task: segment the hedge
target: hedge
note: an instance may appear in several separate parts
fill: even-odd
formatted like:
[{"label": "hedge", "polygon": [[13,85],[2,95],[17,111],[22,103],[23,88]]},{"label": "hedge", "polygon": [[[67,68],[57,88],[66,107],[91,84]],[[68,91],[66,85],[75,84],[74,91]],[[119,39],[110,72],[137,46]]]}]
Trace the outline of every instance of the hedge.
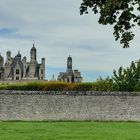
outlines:
[{"label": "hedge", "polygon": [[113,90],[109,87],[112,87],[106,82],[99,82],[83,83],[72,83],[56,82],[27,82],[29,83],[24,83],[8,84],[0,84],[0,90],[29,90],[33,91],[31,90],[46,91],[109,91]]}]

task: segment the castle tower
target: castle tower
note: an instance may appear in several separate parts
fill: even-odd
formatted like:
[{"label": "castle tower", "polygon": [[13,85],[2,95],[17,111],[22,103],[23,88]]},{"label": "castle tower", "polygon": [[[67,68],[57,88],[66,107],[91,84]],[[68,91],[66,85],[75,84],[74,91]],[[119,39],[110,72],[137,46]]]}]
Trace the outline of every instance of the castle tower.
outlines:
[{"label": "castle tower", "polygon": [[67,71],[72,71],[72,57],[70,55],[67,59]]},{"label": "castle tower", "polygon": [[70,55],[67,59],[67,68],[66,72],[60,72],[58,76],[58,81],[69,82],[69,83],[78,82],[82,82],[83,79],[81,75],[81,74],[82,73],[77,70],[73,70],[72,67],[72,58]]},{"label": "castle tower", "polygon": [[71,82],[69,83],[73,82],[73,78],[74,74],[73,76],[72,63],[72,58],[69,54],[69,57],[67,59],[67,78],[64,80],[67,82]]},{"label": "castle tower", "polygon": [[11,60],[11,51],[7,51],[6,56],[7,57],[6,60],[6,64],[11,64],[12,63]]},{"label": "castle tower", "polygon": [[7,58],[10,57],[11,57],[11,51],[7,51]]},{"label": "castle tower", "polygon": [[[7,51],[6,56],[6,61],[4,67],[4,79],[9,79],[9,75],[11,70],[11,66],[13,61],[13,58],[11,56],[11,51]],[[11,78],[10,77],[10,79],[11,79]]]},{"label": "castle tower", "polygon": [[0,53],[0,67],[3,67],[4,61],[4,59],[1,55]]},{"label": "castle tower", "polygon": [[45,67],[45,60],[44,56],[41,60],[41,65],[42,63]]},{"label": "castle tower", "polygon": [[37,59],[36,53],[36,49],[34,44],[33,42],[33,46],[30,51],[31,62],[36,62],[36,57]]},{"label": "castle tower", "polygon": [[17,59],[21,61],[21,55],[19,50],[18,53],[16,56]]},{"label": "castle tower", "polygon": [[33,46],[30,51],[30,56],[31,58],[29,68],[29,78],[32,79],[38,79],[37,68],[37,61],[36,57],[37,59],[36,50],[34,43],[33,42]]},{"label": "castle tower", "polygon": [[4,66],[3,68],[4,59],[1,55],[0,53],[0,80],[4,80]]},{"label": "castle tower", "polygon": [[39,68],[39,78],[40,80],[44,80],[45,78],[45,58],[42,58],[41,60],[41,64]]},{"label": "castle tower", "polygon": [[23,66],[23,78],[27,77],[26,76],[27,63],[27,58],[25,57],[24,56],[22,60]]},{"label": "castle tower", "polygon": [[11,76],[13,80],[21,80],[23,75],[23,64],[22,64],[20,51],[18,51],[18,54],[14,57],[12,65],[12,72],[11,70],[12,74]]}]

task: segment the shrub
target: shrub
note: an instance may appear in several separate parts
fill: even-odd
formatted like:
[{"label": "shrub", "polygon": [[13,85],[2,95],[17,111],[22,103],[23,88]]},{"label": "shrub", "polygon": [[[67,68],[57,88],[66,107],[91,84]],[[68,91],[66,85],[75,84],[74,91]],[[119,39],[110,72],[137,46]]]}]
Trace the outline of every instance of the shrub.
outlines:
[{"label": "shrub", "polygon": [[44,83],[42,87],[42,90],[47,91],[60,91],[67,90],[68,86],[68,84],[67,83],[59,82],[46,82],[48,83]]},{"label": "shrub", "polygon": [[99,81],[95,82],[92,89],[95,91],[113,91],[113,82],[110,82],[106,80],[97,80]]},{"label": "shrub", "polygon": [[140,91],[140,82],[138,82],[135,87],[134,90],[135,91]]},{"label": "shrub", "polygon": [[[71,85],[72,89],[70,90],[77,91],[88,91],[92,90],[92,85],[94,84],[90,83],[75,83],[75,84],[71,84]],[[73,88],[72,86],[73,85]]]}]

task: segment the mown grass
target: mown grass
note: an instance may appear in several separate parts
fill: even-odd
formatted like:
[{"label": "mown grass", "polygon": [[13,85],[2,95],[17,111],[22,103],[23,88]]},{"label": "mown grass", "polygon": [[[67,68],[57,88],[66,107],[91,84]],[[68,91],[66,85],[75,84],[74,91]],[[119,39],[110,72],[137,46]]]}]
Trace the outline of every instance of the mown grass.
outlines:
[{"label": "mown grass", "polygon": [[140,123],[138,122],[0,122],[0,140],[140,140]]}]

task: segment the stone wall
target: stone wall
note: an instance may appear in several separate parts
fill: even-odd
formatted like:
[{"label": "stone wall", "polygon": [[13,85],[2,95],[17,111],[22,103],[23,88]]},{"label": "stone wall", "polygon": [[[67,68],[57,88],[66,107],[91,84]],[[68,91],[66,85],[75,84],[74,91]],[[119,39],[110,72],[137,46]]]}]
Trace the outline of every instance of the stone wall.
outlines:
[{"label": "stone wall", "polygon": [[123,93],[119,92],[114,93],[114,92],[110,93],[96,92],[50,92],[28,91],[0,91],[0,120],[98,120],[102,121],[111,120],[120,121],[118,120],[129,121],[127,120],[136,121],[140,121],[140,93]]}]

